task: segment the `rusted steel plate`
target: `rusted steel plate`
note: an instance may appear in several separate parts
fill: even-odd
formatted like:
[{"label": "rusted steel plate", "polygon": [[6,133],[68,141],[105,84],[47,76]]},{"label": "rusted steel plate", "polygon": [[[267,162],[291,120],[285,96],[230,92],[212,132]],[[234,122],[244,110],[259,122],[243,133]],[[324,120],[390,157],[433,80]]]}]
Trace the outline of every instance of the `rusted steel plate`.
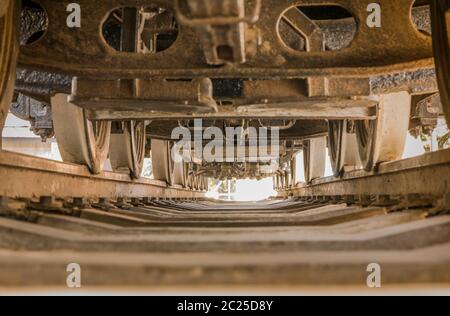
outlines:
[{"label": "rusted steel plate", "polygon": [[117,120],[140,119],[148,118],[154,120],[158,119],[167,120],[200,118],[209,119],[251,118],[291,119],[298,118],[303,120],[340,119],[376,119],[376,102],[369,100],[330,99],[318,98],[309,100],[285,100],[268,104],[259,102],[258,104],[237,106],[222,106],[218,107],[218,112],[214,113],[194,113],[172,112],[169,117],[167,112],[145,110],[145,102],[140,103],[137,107],[137,110],[130,110],[126,106],[118,104],[116,108],[110,109],[88,110],[88,117],[93,120]]},{"label": "rusted steel plate", "polygon": [[[306,0],[301,2],[293,0],[266,0],[262,2],[260,18],[253,27],[260,29],[262,43],[257,54],[244,64],[215,68],[207,66],[202,49],[193,29],[181,25],[177,41],[169,49],[153,55],[118,52],[109,47],[101,36],[101,25],[111,10],[122,6],[148,6],[149,0],[105,0],[101,1],[79,0],[82,10],[82,27],[70,29],[66,26],[66,7],[72,1],[64,0],[38,0],[49,16],[49,27],[44,37],[37,42],[22,48],[20,64],[27,67],[85,76],[119,78],[154,77],[185,77],[189,78],[201,76],[212,77],[249,77],[253,78],[282,77],[286,78],[328,75],[343,76],[364,76],[433,67],[431,37],[418,31],[413,24],[411,17],[412,0],[379,0],[382,10],[382,28],[369,28],[366,23],[368,14],[367,7],[373,0]],[[298,5],[326,5],[335,4],[343,7],[353,14],[358,26],[356,36],[350,46],[338,51],[314,52],[299,52],[286,47],[278,36],[277,23],[287,8]],[[156,0],[151,2],[164,7],[173,8],[173,0]]]}]

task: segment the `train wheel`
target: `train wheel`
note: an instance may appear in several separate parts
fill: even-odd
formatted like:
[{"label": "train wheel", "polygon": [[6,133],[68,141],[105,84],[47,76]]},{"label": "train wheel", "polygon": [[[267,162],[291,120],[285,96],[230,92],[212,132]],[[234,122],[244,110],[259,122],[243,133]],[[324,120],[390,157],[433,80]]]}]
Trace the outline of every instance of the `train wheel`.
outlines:
[{"label": "train wheel", "polygon": [[275,191],[279,191],[280,187],[280,178],[279,174],[277,174],[273,177],[274,181],[274,189]]},{"label": "train wheel", "polygon": [[195,178],[193,174],[190,174],[188,177],[188,188],[192,190],[195,190]]},{"label": "train wheel", "polygon": [[286,176],[284,171],[280,171],[279,179],[280,189],[281,190],[285,190],[286,186]]},{"label": "train wheel", "polygon": [[288,166],[289,170],[284,172],[284,187],[286,190],[290,188],[291,186],[291,177],[290,166],[290,162]]},{"label": "train wheel", "polygon": [[182,162],[176,162],[174,163],[173,176],[173,184],[175,185],[179,185],[185,187],[186,187],[188,183],[187,174],[187,169],[186,171],[187,166],[186,163]]},{"label": "train wheel", "polygon": [[172,158],[171,147],[169,141],[152,139],[151,141],[152,161],[154,179],[157,180],[163,181],[170,185],[173,185],[173,178],[174,162]]},{"label": "train wheel", "polygon": [[[10,106],[14,91],[17,58],[19,46],[18,41],[17,22],[18,24],[18,1],[12,0],[2,0],[0,6],[0,132],[2,131]],[[0,138],[0,146],[1,144],[1,136]]]},{"label": "train wheel", "polygon": [[442,102],[448,125],[450,126],[450,0],[437,0],[431,1],[432,19],[432,25],[433,29],[432,33],[433,39],[434,54],[436,66],[436,70],[440,92]]},{"label": "train wheel", "polygon": [[202,184],[203,182],[202,189],[202,190],[206,192],[207,191],[209,190],[209,178],[204,176],[202,178]]},{"label": "train wheel", "polygon": [[338,178],[342,173],[345,166],[360,167],[361,163],[359,157],[357,140],[355,133],[348,133],[349,123],[347,120],[341,120],[339,121],[329,121],[328,151],[334,175]]},{"label": "train wheel", "polygon": [[198,181],[197,176],[193,174],[192,177],[192,190],[193,190],[197,191],[198,189]]},{"label": "train wheel", "polygon": [[111,134],[110,157],[111,164],[114,170],[128,170],[132,178],[139,179],[142,173],[144,163],[146,142],[146,125],[145,121],[128,121],[122,123],[123,133],[115,134]]},{"label": "train wheel", "polygon": [[315,179],[322,178],[325,174],[325,169],[326,163],[325,159],[326,155],[326,146],[327,142],[326,137],[321,137],[308,140],[303,143],[304,167],[305,181],[309,184]]},{"label": "train wheel", "polygon": [[295,188],[297,184],[297,179],[296,175],[297,171],[296,165],[297,167],[296,160],[295,156],[294,156],[291,161],[290,164],[290,180],[291,188]]},{"label": "train wheel", "polygon": [[194,178],[194,182],[195,184],[194,186],[196,191],[202,190],[201,189],[201,185],[200,176],[196,175]]},{"label": "train wheel", "polygon": [[401,92],[380,96],[379,101],[377,119],[373,120],[356,121],[356,134],[361,161],[364,168],[368,171],[372,171],[379,163],[401,159],[403,153],[408,132],[411,107],[411,96],[406,92]]},{"label": "train wheel", "polygon": [[184,163],[184,177],[185,181],[184,188],[189,189],[191,188],[191,184],[189,176],[189,163]]},{"label": "train wheel", "polygon": [[197,177],[193,174],[191,174],[190,177],[190,184],[191,184],[190,188],[191,190],[195,190],[196,191],[198,186],[197,179]]},{"label": "train wheel", "polygon": [[85,110],[75,105],[68,102],[68,95],[62,94],[58,94],[51,98],[52,111],[55,133],[62,159],[66,162],[87,165],[92,173],[97,174],[103,171],[104,164],[108,157],[111,131],[111,122],[92,122],[86,118]]},{"label": "train wheel", "polygon": [[281,172],[279,171],[276,176],[277,181],[276,186],[277,184],[277,190],[280,191],[284,188],[282,186],[283,181]]},{"label": "train wheel", "polygon": [[200,176],[198,177],[199,187],[199,191],[203,191],[201,192],[205,191],[205,187],[204,176]]},{"label": "train wheel", "polygon": [[199,177],[198,175],[198,184],[199,182],[198,187],[199,191],[204,191],[204,177],[200,175]]}]

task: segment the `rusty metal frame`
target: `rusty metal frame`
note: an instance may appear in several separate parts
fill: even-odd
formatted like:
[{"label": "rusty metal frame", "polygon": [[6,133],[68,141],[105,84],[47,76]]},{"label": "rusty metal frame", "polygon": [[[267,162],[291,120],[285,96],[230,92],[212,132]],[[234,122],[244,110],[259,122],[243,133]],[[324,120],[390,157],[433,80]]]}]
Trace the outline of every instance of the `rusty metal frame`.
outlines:
[{"label": "rusty metal frame", "polygon": [[[376,105],[373,101],[349,100],[347,96],[367,96],[371,94],[370,80],[366,78],[319,78],[326,86],[327,95],[318,95],[313,98],[309,98],[308,91],[308,83],[305,79],[282,80],[245,80],[242,84],[242,95],[231,98],[217,96],[217,100],[213,100],[212,89],[212,82],[208,79],[196,79],[191,82],[183,81],[149,80],[135,79],[137,89],[121,89],[120,80],[94,80],[83,78],[75,78],[71,98],[72,103],[90,110],[100,110],[122,111],[117,117],[127,118],[124,111],[139,111],[141,116],[154,119],[163,113],[172,118],[180,114],[184,117],[205,115],[218,118],[225,113],[229,117],[251,116],[258,117],[265,113],[274,116],[281,115],[288,118],[292,116],[300,118],[304,115],[311,117],[327,118],[337,115],[341,117],[345,115],[360,119],[370,117],[374,112],[368,109]],[[221,105],[216,107],[216,101]],[[336,112],[342,110],[342,115]],[[233,104],[227,107],[226,103]]]},{"label": "rusty metal frame", "polygon": [[130,85],[123,86],[123,80],[96,80],[82,79],[74,78],[72,88],[72,94],[70,97],[70,101],[75,104],[82,107],[94,109],[103,108],[123,110],[139,110],[193,113],[210,113],[218,111],[216,102],[213,98],[213,88],[211,80],[206,78],[201,78],[190,81],[145,80],[139,79],[132,80],[125,82]]},{"label": "rusty metal frame", "polygon": [[[206,63],[202,49],[193,29],[182,25],[177,40],[172,47],[163,52],[153,55],[118,52],[108,46],[101,34],[101,26],[111,9],[123,6],[140,6],[152,3],[173,9],[174,5],[173,0],[104,0],[100,1],[82,0],[78,1],[82,8],[82,27],[78,29],[70,29],[65,25],[66,9],[69,0],[35,0],[43,6],[49,17],[49,27],[44,37],[31,45],[22,47],[20,65],[24,67],[41,70],[46,70],[90,77],[129,78],[163,77],[188,78],[203,76],[211,78],[263,78],[272,77],[283,78],[321,76],[366,76],[399,72],[433,67],[432,38],[419,32],[411,21],[411,10],[414,0],[378,0],[383,9],[383,28],[370,28],[366,26],[367,6],[373,0],[266,0],[262,2],[260,19],[254,25],[262,35],[259,52],[245,64],[219,67],[209,67]],[[315,52],[298,52],[287,47],[282,43],[277,30],[278,21],[285,10],[299,4],[304,5],[336,5],[344,7],[353,14],[358,26],[357,34],[350,46],[339,51]]]},{"label": "rusty metal frame", "polygon": [[205,24],[214,25],[223,25],[244,23],[253,24],[257,22],[259,18],[262,4],[262,0],[254,0],[253,9],[250,15],[242,17],[238,17],[202,18],[195,18],[191,19],[184,15],[181,9],[180,4],[180,0],[174,0],[174,9],[177,15],[177,19],[181,24],[186,25],[190,27],[200,26],[204,26]]},{"label": "rusty metal frame", "polygon": [[8,2],[6,1],[2,1],[0,4],[0,17],[4,17],[3,16],[5,13],[8,6]]},{"label": "rusty metal frame", "polygon": [[337,120],[342,119],[365,120],[372,120],[376,118],[376,110],[377,102],[366,100],[356,100],[337,98],[315,98],[310,100],[300,100],[282,101],[269,104],[261,103],[249,105],[244,103],[242,106],[219,106],[217,112],[211,113],[187,113],[182,111],[170,112],[171,107],[168,111],[156,111],[153,109],[143,110],[142,107],[135,110],[125,109],[118,104],[117,108],[91,109],[86,110],[89,119],[94,120],[128,120],[141,119],[164,120],[189,120],[194,118],[213,119],[228,119],[232,118],[241,119],[267,118],[274,119],[291,119],[314,120],[323,120],[330,119]]}]

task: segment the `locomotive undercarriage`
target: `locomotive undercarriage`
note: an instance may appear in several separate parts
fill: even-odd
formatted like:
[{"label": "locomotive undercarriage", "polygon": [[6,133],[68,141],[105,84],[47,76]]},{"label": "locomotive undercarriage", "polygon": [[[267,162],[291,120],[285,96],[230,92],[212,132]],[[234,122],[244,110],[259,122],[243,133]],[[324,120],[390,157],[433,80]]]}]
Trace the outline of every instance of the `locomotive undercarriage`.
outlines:
[{"label": "locomotive undercarriage", "polygon": [[[19,3],[7,0],[0,8],[2,36],[0,44],[2,75],[0,82],[3,120],[14,93],[14,65],[18,59],[15,104],[23,104],[27,98],[39,102],[52,114],[46,131],[35,131],[46,138],[55,134],[64,160],[87,165],[93,173],[101,172],[105,161],[109,158],[114,169],[127,171],[135,178],[140,177],[144,157],[152,156],[154,178],[169,183],[203,191],[210,176],[218,179],[273,176],[278,191],[296,185],[296,153],[303,151],[306,183],[323,176],[327,147],[335,176],[354,169],[374,170],[379,163],[400,158],[408,130],[430,131],[439,115],[450,116],[449,67],[448,1],[378,0],[382,10],[381,27],[368,25],[370,1],[334,0],[333,5],[321,0],[294,1],[290,0],[226,0],[218,2],[203,0],[145,0],[77,1],[81,8],[81,27],[67,28],[67,1],[45,0],[23,2],[20,53],[17,59],[18,44],[14,40],[18,27]],[[211,162],[195,158],[195,149],[191,149],[190,162],[174,162],[170,154],[174,144],[171,133],[177,126],[191,127],[195,119],[203,119],[203,125],[224,130],[226,126],[280,129],[278,155],[268,162],[254,162],[249,155],[229,161]],[[234,140],[249,151],[251,146],[248,135]],[[422,105],[431,98],[434,110]],[[24,117],[22,109],[22,117],[38,122],[35,116]],[[433,57],[437,65],[437,81]]]}]

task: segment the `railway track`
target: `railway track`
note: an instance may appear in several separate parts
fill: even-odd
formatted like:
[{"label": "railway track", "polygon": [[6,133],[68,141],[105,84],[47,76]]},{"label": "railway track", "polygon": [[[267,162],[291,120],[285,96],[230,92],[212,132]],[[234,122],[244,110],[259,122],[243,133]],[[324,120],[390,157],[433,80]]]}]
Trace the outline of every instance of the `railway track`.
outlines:
[{"label": "railway track", "polygon": [[[368,266],[375,264],[380,268],[383,289],[417,286],[448,289],[450,282],[450,222],[448,196],[449,150],[420,157],[381,165],[376,173],[350,172],[342,179],[320,179],[310,185],[281,193],[283,198],[254,203],[234,203],[213,201],[204,198],[202,193],[167,187],[160,182],[147,180],[133,181],[123,174],[105,173],[94,177],[84,168],[6,152],[0,153],[0,176],[7,181],[0,182],[0,287],[5,289],[42,287],[66,289],[67,265],[75,262],[82,268],[82,289],[111,288],[160,289],[166,287],[173,291],[185,287],[202,290],[218,287],[232,291],[237,289],[294,288],[325,286],[349,286],[367,290]],[[399,190],[392,189],[402,180]]]},{"label": "railway track", "polygon": [[[108,288],[157,290],[167,286],[170,292],[185,287],[202,291],[215,287],[232,292],[238,288],[263,289],[297,289],[335,286],[361,289],[419,288],[450,289],[450,148],[402,161],[408,134],[432,147],[449,148],[449,135],[443,125],[450,122],[450,0],[353,1],[201,0],[116,0],[67,3],[51,0],[0,0],[0,132],[10,114],[29,123],[32,132],[44,142],[54,137],[63,163],[0,150],[0,290],[46,288],[61,290]],[[221,202],[205,198],[208,182],[245,179],[273,179],[276,198],[254,203]],[[20,133],[8,128],[5,142],[16,148],[25,144]],[[151,159],[154,180],[142,178],[145,159]],[[306,182],[299,185],[296,176],[302,166]],[[327,158],[334,177],[325,177]],[[107,161],[114,172],[103,172]]]}]

